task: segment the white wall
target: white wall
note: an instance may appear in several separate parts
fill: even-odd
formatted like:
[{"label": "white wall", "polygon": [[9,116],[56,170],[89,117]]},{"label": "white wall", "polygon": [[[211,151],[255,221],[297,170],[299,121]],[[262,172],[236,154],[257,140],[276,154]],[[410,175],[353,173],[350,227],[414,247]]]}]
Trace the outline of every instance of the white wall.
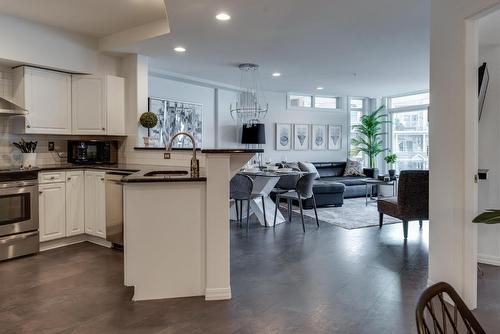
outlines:
[{"label": "white wall", "polygon": [[[479,181],[478,198],[478,205],[479,211],[484,211],[485,209],[500,208],[500,151],[499,147],[500,141],[500,46],[495,47],[489,47],[480,49],[480,63],[487,62],[490,75],[489,87],[485,102],[481,121],[479,123],[479,145],[478,164],[479,168],[489,169],[488,179]],[[492,264],[500,265],[500,226],[496,225],[486,225],[482,224],[478,226],[478,258],[480,262]]]},{"label": "white wall", "polygon": [[17,62],[75,72],[92,73],[97,73],[98,61],[97,43],[95,40],[76,34],[63,31],[55,28],[14,17],[0,14],[0,39],[2,43],[0,50],[0,59],[8,61]]},{"label": "white wall", "polygon": [[[276,162],[285,159],[289,161],[305,160],[314,161],[344,161],[347,156],[347,134],[348,120],[346,111],[339,112],[317,111],[294,111],[286,109],[286,93],[265,92],[265,98],[269,105],[269,112],[264,121],[266,125],[266,144],[262,146],[265,150],[264,157],[269,157]],[[207,148],[214,147],[241,147],[241,126],[230,117],[230,104],[236,102],[236,91],[224,88],[211,87],[203,83],[189,83],[170,77],[165,77],[154,73],[149,75],[149,95],[151,96],[203,104],[203,147]],[[338,124],[343,126],[342,150],[337,151],[292,151],[275,151],[275,123],[320,124]]]},{"label": "white wall", "polygon": [[477,300],[477,275],[475,262],[477,250],[477,229],[471,222],[476,210],[475,206],[477,191],[474,181],[474,175],[477,171],[477,153],[474,147],[477,140],[477,37],[473,33],[474,27],[466,19],[499,2],[498,0],[432,0],[431,10],[430,89],[430,202],[429,271],[429,282],[446,281],[453,285],[465,300],[469,307],[475,308]]}]

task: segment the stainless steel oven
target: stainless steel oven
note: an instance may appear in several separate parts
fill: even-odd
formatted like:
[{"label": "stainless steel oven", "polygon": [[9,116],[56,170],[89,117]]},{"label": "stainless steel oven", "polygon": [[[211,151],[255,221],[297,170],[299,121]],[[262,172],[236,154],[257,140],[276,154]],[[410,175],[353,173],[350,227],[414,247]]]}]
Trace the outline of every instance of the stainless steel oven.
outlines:
[{"label": "stainless steel oven", "polygon": [[5,182],[0,182],[0,260],[3,260],[19,256],[35,253],[39,251],[39,239],[38,230],[39,226],[38,205],[38,186],[36,178],[29,180],[21,180]]}]

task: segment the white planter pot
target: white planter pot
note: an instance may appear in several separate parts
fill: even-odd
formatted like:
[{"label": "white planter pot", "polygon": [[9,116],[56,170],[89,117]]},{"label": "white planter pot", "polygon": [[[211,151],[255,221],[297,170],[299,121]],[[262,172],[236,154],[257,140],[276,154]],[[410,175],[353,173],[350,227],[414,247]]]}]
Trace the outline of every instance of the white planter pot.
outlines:
[{"label": "white planter pot", "polygon": [[37,153],[22,153],[22,161],[23,159],[22,166],[24,168],[28,168],[35,167],[36,165]]},{"label": "white planter pot", "polygon": [[155,139],[151,137],[143,137],[144,142],[144,146],[148,147],[156,145],[155,144]]}]

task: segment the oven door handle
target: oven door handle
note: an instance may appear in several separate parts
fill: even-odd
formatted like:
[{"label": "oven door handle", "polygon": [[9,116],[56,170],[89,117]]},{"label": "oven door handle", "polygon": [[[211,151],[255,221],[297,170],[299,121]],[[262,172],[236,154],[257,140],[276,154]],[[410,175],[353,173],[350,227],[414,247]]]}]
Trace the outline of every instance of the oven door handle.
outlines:
[{"label": "oven door handle", "polygon": [[37,235],[40,233],[37,231],[33,231],[31,232],[30,232],[14,235],[9,236],[1,238],[0,239],[0,244],[7,244],[17,240],[23,240]]}]

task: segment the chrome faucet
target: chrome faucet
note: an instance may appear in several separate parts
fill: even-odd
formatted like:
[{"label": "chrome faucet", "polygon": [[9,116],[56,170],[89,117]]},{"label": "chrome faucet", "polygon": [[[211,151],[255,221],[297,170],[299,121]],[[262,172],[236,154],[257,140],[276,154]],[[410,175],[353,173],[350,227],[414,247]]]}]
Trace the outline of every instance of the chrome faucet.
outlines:
[{"label": "chrome faucet", "polygon": [[194,178],[199,176],[199,160],[197,159],[196,152],[196,142],[192,134],[185,132],[179,132],[175,134],[174,134],[171,139],[167,147],[166,148],[167,152],[172,150],[172,145],[175,138],[181,135],[184,135],[188,137],[192,142],[193,149],[191,163],[190,168],[191,166],[191,174]]}]

